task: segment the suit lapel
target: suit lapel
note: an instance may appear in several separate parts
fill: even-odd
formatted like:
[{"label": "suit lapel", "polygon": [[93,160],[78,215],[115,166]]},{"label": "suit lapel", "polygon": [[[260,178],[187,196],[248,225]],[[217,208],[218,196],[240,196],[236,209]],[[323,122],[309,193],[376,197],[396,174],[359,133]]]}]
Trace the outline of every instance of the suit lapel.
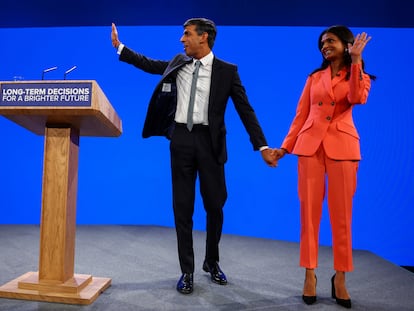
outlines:
[{"label": "suit lapel", "polygon": [[218,60],[214,57],[212,65],[211,82],[210,87],[209,106],[209,110],[210,110],[212,105],[214,102],[212,99],[216,97],[216,92],[217,94],[218,87],[220,84],[218,78],[219,80],[220,75],[220,71],[222,67],[220,61]]},{"label": "suit lapel", "polygon": [[321,72],[322,76],[322,79],[324,87],[327,91],[329,95],[332,99],[334,99],[334,95],[333,92],[331,74],[331,69],[329,65],[326,69]]},{"label": "suit lapel", "polygon": [[162,80],[181,67],[188,63],[191,63],[193,59],[183,54],[179,54],[177,57],[172,60],[164,72],[161,80]]}]

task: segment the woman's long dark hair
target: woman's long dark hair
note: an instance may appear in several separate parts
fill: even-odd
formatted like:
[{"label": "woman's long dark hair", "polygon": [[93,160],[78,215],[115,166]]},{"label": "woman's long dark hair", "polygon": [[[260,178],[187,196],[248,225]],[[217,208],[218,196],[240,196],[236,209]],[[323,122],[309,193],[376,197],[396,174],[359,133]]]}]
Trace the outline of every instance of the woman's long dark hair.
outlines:
[{"label": "woman's long dark hair", "polygon": [[[344,54],[344,63],[347,69],[346,80],[349,80],[350,74],[350,67],[352,62],[351,57],[348,51],[348,44],[354,44],[354,36],[348,27],[340,25],[336,25],[328,28],[323,31],[320,35],[318,39],[318,48],[320,52],[323,46],[322,39],[323,35],[327,33],[331,33],[335,35],[339,38],[346,48]],[[313,71],[310,75],[316,72],[326,69],[330,65],[330,61],[326,60],[322,54],[323,60],[321,66]],[[377,78],[375,76],[367,73],[372,80],[374,80]],[[362,60],[362,70],[366,73],[364,69],[365,65],[364,60]]]}]

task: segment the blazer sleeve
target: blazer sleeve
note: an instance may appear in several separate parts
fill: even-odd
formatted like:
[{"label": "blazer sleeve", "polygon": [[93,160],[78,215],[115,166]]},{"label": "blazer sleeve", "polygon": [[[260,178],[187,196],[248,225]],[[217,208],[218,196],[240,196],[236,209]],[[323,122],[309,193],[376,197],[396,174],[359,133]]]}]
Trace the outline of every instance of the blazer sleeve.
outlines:
[{"label": "blazer sleeve", "polygon": [[125,62],[134,66],[148,73],[162,75],[166,69],[169,63],[168,61],[156,60],[145,56],[132,50],[126,46],[124,46],[119,57],[119,60]]},{"label": "blazer sleeve", "polygon": [[255,112],[248,99],[245,88],[242,84],[240,77],[237,70],[237,66],[234,66],[234,73],[233,77],[231,97],[237,112],[250,138],[250,142],[251,142],[255,151],[259,150],[260,148],[268,145],[263,131],[260,125]]},{"label": "blazer sleeve", "polygon": [[305,122],[308,117],[310,110],[310,92],[312,81],[312,76],[308,77],[303,90],[296,109],[296,114],[292,122],[289,130],[280,148],[286,149],[290,153],[291,153],[295,145],[297,137]]},{"label": "blazer sleeve", "polygon": [[348,99],[349,103],[354,104],[366,104],[368,96],[370,90],[371,82],[369,75],[363,72],[361,64],[351,64],[351,70],[349,84],[349,88]]}]

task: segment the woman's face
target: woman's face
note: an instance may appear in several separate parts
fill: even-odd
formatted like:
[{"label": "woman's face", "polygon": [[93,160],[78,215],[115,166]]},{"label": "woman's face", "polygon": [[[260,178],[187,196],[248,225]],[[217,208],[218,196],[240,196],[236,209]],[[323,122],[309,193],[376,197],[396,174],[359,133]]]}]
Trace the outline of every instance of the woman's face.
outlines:
[{"label": "woman's face", "polygon": [[339,59],[342,60],[344,55],[345,48],[346,48],[340,39],[335,34],[327,32],[322,36],[321,41],[321,52],[323,56],[326,60],[331,61],[331,62]]}]

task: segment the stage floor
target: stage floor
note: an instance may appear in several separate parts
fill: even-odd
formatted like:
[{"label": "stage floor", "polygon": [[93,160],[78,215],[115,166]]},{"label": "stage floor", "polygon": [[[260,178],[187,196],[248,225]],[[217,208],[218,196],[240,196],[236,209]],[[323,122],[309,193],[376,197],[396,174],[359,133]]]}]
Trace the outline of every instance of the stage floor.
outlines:
[{"label": "stage floor", "polygon": [[[194,244],[196,265],[194,292],[190,295],[179,294],[175,289],[176,283],[180,275],[176,246],[175,228],[151,226],[77,226],[76,242],[75,274],[84,274],[112,279],[111,285],[91,304],[86,306],[0,298],[0,310],[11,311],[51,310],[55,311],[68,310],[129,311],[154,310],[256,310],[260,311],[279,310],[344,310],[330,296],[330,279],[333,274],[331,247],[321,247],[319,265],[317,271],[318,283],[317,287],[318,299],[314,305],[306,306],[301,300],[304,272],[298,265],[299,247],[298,243],[230,235],[223,235],[220,249],[221,255],[220,266],[226,274],[229,282],[227,286],[216,285],[210,281],[209,275],[202,271],[205,243],[205,232],[194,231]],[[355,271],[347,275],[348,290],[352,299],[353,310],[397,311],[414,310],[414,274],[367,251],[354,250]],[[39,226],[31,225],[0,225],[0,286],[30,271],[37,271],[39,258]]]}]

